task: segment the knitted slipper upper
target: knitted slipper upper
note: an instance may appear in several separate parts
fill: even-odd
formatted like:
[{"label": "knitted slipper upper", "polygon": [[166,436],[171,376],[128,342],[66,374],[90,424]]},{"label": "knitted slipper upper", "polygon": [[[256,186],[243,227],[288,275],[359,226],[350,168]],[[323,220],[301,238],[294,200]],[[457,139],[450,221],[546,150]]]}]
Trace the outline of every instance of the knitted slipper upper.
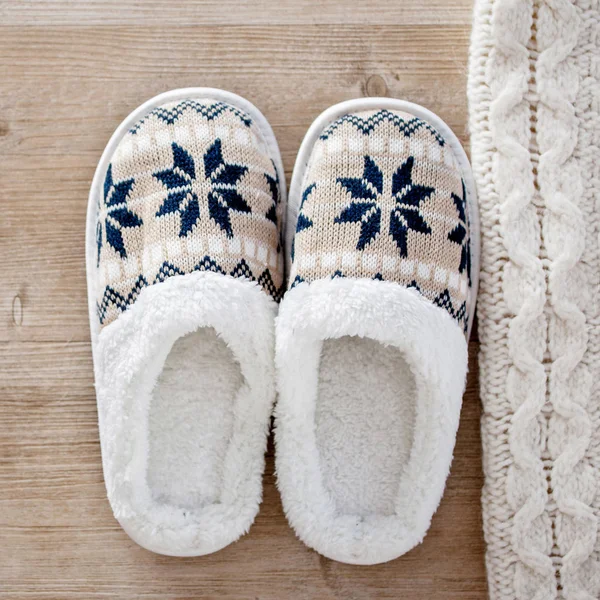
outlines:
[{"label": "knitted slipper upper", "polygon": [[456,157],[442,136],[426,121],[398,111],[372,110],[344,116],[329,124],[315,144],[304,177],[301,201],[292,251],[291,288],[302,282],[338,277],[367,278],[393,281],[407,287],[414,287],[427,299],[446,310],[466,331],[469,318],[467,302],[471,285],[471,257],[468,213],[465,186]]},{"label": "knitted slipper upper", "polygon": [[190,99],[163,105],[153,110],[134,125],[119,143],[106,173],[103,196],[98,207],[96,235],[97,247],[97,313],[101,326],[109,324],[134,301],[144,287],[161,282],[174,275],[206,270],[254,280],[275,300],[279,300],[283,283],[283,266],[279,229],[281,221],[280,188],[276,169],[260,130],[249,115],[235,107],[219,101]]}]

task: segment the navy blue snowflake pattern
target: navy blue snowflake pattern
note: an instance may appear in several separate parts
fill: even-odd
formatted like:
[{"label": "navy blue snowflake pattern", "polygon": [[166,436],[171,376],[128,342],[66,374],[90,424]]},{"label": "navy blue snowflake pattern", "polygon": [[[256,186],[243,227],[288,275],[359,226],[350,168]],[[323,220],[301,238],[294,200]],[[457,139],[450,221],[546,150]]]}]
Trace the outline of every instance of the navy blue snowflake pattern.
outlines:
[{"label": "navy blue snowflake pattern", "polygon": [[353,201],[350,205],[343,209],[339,216],[335,218],[334,223],[361,223],[361,230],[359,240],[357,244],[357,249],[362,250],[377,237],[380,232],[381,224],[381,210],[377,204],[377,200],[383,192],[383,175],[381,171],[369,156],[364,156],[363,178],[338,178],[337,180],[350,194]]},{"label": "navy blue snowflake pattern", "polygon": [[[306,216],[303,211],[305,203],[307,199],[315,188],[317,184],[313,183],[306,187],[302,194],[301,203],[300,203],[298,216],[296,224],[296,233],[298,233],[313,226],[313,221]],[[295,252],[295,236],[292,240],[291,251],[291,259],[294,260]]]},{"label": "navy blue snowflake pattern", "polygon": [[263,173],[268,185],[272,199],[272,204],[265,216],[265,217],[276,225],[277,225],[277,207],[279,203],[280,199],[279,194],[279,179],[278,175],[277,170],[273,162],[274,173],[275,171],[275,178],[267,173]]},{"label": "navy blue snowflake pattern", "polygon": [[233,231],[229,212],[251,213],[251,209],[236,188],[239,182],[249,169],[245,166],[225,163],[223,158],[221,140],[217,138],[204,155],[204,162],[205,174],[211,185],[211,189],[208,194],[208,208],[210,217],[224,230],[229,238],[233,238]]},{"label": "navy blue snowflake pattern", "polygon": [[[246,166],[225,163],[222,153],[221,139],[217,139],[208,149],[203,157],[205,177],[210,187],[208,194],[208,213],[210,218],[224,230],[229,238],[234,237],[230,216],[231,210],[248,214],[252,211],[237,189],[237,184],[248,170]],[[173,141],[172,145],[173,159],[173,167],[153,174],[167,187],[169,194],[156,214],[157,217],[178,212],[181,218],[179,237],[186,237],[199,221],[201,214],[198,196],[192,189],[196,180],[196,168],[194,160],[190,153]]]},{"label": "navy blue snowflake pattern", "polygon": [[414,159],[411,155],[392,177],[392,193],[396,204],[390,215],[390,234],[395,241],[402,257],[407,257],[408,253],[407,244],[408,231],[413,231],[423,234],[431,234],[431,229],[422,216],[420,210],[420,204],[431,196],[435,190],[434,188],[415,184],[412,180],[412,171],[414,164]]},{"label": "navy blue snowflake pattern", "polygon": [[140,227],[143,223],[142,219],[130,210],[127,205],[128,197],[135,183],[133,178],[114,183],[112,172],[112,164],[109,164],[104,183],[104,204],[107,210],[105,218],[100,218],[96,228],[97,262],[99,266],[100,254],[103,244],[103,229],[105,233],[106,241],[123,259],[127,257],[124,239],[122,233],[122,229],[127,228]]},{"label": "navy blue snowflake pattern", "polygon": [[306,216],[303,211],[305,203],[307,199],[315,188],[316,184],[313,183],[306,187],[302,194],[301,203],[299,209],[299,213],[296,225],[296,231],[297,233],[306,229],[313,226],[313,221]]},{"label": "navy blue snowflake pattern", "polygon": [[179,237],[185,237],[194,228],[200,217],[199,201],[197,195],[191,190],[196,177],[195,164],[191,155],[174,141],[172,144],[173,162],[174,167],[152,174],[166,186],[169,193],[156,214],[157,217],[178,212],[181,218]]},{"label": "navy blue snowflake pattern", "polygon": [[451,196],[457,210],[458,216],[458,222],[454,229],[448,235],[448,239],[453,242],[461,246],[461,258],[459,268],[461,274],[466,271],[469,283],[471,286],[471,263],[470,238],[468,235],[468,224],[466,206],[466,192],[464,180],[462,180],[462,198],[452,192]]},{"label": "navy blue snowflake pattern", "polygon": [[[384,178],[382,172],[371,157],[365,155],[362,178],[338,178],[337,182],[341,184],[350,195],[352,202],[335,218],[334,223],[361,223],[361,228],[357,249],[362,250],[380,235],[381,227],[382,213],[378,203],[383,193]],[[431,229],[421,215],[420,204],[434,193],[434,188],[415,184],[412,180],[413,157],[409,157],[392,177],[392,193],[396,204],[390,213],[389,233],[396,243],[402,256],[407,257],[407,238],[409,230],[425,234],[431,234]]]}]

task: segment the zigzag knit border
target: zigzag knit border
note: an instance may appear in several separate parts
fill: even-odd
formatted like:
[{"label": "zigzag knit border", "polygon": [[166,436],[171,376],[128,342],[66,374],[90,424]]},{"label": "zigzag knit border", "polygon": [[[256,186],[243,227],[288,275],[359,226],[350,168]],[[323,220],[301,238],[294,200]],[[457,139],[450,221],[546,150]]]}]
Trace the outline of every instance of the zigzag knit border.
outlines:
[{"label": "zigzag knit border", "polygon": [[[263,271],[257,279],[247,263],[243,258],[228,275],[214,259],[207,255],[194,267],[193,271],[210,271],[237,278],[245,278],[258,283],[276,302],[280,301],[284,291],[284,284],[278,288],[274,284],[271,273],[268,268]],[[144,276],[140,275],[135,281],[127,295],[120,293],[110,286],[105,287],[101,302],[96,304],[96,310],[100,324],[104,323],[108,309],[113,306],[122,312],[137,299],[143,288],[150,285]],[[173,276],[185,274],[182,270],[165,260],[151,284],[160,283]]]},{"label": "zigzag knit border", "polygon": [[350,114],[344,116],[331,123],[323,132],[320,136],[320,139],[325,140],[344,123],[349,123],[364,135],[368,135],[380,124],[385,121],[390,122],[395,125],[402,134],[406,137],[411,137],[414,133],[423,128],[427,129],[435,138],[440,146],[445,146],[445,139],[428,123],[416,117],[407,120],[383,108],[366,119],[356,115]]},{"label": "zigzag knit border", "polygon": [[230,112],[234,114],[249,128],[252,123],[252,119],[246,114],[234,106],[221,102],[215,102],[211,104],[207,104],[193,100],[185,100],[180,102],[171,108],[158,107],[154,109],[136,123],[128,132],[132,134],[136,134],[144,123],[153,116],[155,116],[168,124],[172,124],[182,115],[185,110],[190,109],[194,110],[208,120],[213,120],[224,112]]}]

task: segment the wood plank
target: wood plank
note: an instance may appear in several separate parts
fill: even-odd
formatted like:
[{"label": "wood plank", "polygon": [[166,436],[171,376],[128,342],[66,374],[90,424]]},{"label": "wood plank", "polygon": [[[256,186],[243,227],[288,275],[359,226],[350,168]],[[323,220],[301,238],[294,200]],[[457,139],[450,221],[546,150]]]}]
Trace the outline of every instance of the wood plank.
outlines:
[{"label": "wood plank", "polygon": [[339,23],[369,25],[396,23],[405,25],[470,23],[471,5],[463,0],[404,0],[400,2],[383,2],[379,0],[364,0],[360,2],[333,0],[263,0],[256,2],[233,0],[178,0],[174,2],[166,2],[159,0],[145,0],[141,2],[134,0],[88,0],[81,2],[70,0],[30,0],[18,2],[8,0],[0,3],[0,23],[12,26],[38,26],[65,25],[76,27],[95,25],[113,26],[124,25],[131,27],[150,24],[173,27],[182,27],[188,25],[309,25],[316,23],[333,24]]}]

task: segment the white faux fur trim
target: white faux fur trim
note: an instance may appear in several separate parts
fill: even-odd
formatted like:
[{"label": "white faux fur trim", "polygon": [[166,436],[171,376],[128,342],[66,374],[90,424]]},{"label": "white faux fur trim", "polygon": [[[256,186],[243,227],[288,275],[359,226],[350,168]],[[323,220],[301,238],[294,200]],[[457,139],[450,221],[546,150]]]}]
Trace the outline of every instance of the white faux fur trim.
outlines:
[{"label": "white faux fur trim", "polygon": [[[394,559],[421,542],[442,496],[452,457],[467,369],[467,345],[462,330],[445,311],[424,299],[416,290],[404,288],[392,282],[338,278],[301,284],[289,291],[282,302],[276,324],[276,363],[279,398],[276,410],[276,454],[278,485],[287,517],[301,539],[321,554],[338,561],[355,564],[376,564]],[[325,487],[315,432],[315,412],[318,399],[318,377],[323,340],[344,336],[366,337],[400,349],[416,381],[414,437],[408,460],[400,478],[394,514],[362,516],[341,513]]]},{"label": "white faux fur trim", "polygon": [[[109,499],[115,515],[128,534],[139,544],[150,550],[168,555],[189,556],[211,553],[234,541],[250,528],[261,501],[262,477],[269,420],[274,399],[273,326],[277,304],[254,283],[209,272],[200,272],[170,278],[163,282],[144,289],[134,304],[115,321],[101,331],[94,346],[94,360],[104,472]],[[235,399],[232,436],[224,460],[222,491],[218,502],[196,509],[186,510],[162,503],[152,497],[146,478],[148,455],[148,414],[152,389],[176,340],[202,327],[212,327],[230,349],[240,366],[245,382]]]}]

